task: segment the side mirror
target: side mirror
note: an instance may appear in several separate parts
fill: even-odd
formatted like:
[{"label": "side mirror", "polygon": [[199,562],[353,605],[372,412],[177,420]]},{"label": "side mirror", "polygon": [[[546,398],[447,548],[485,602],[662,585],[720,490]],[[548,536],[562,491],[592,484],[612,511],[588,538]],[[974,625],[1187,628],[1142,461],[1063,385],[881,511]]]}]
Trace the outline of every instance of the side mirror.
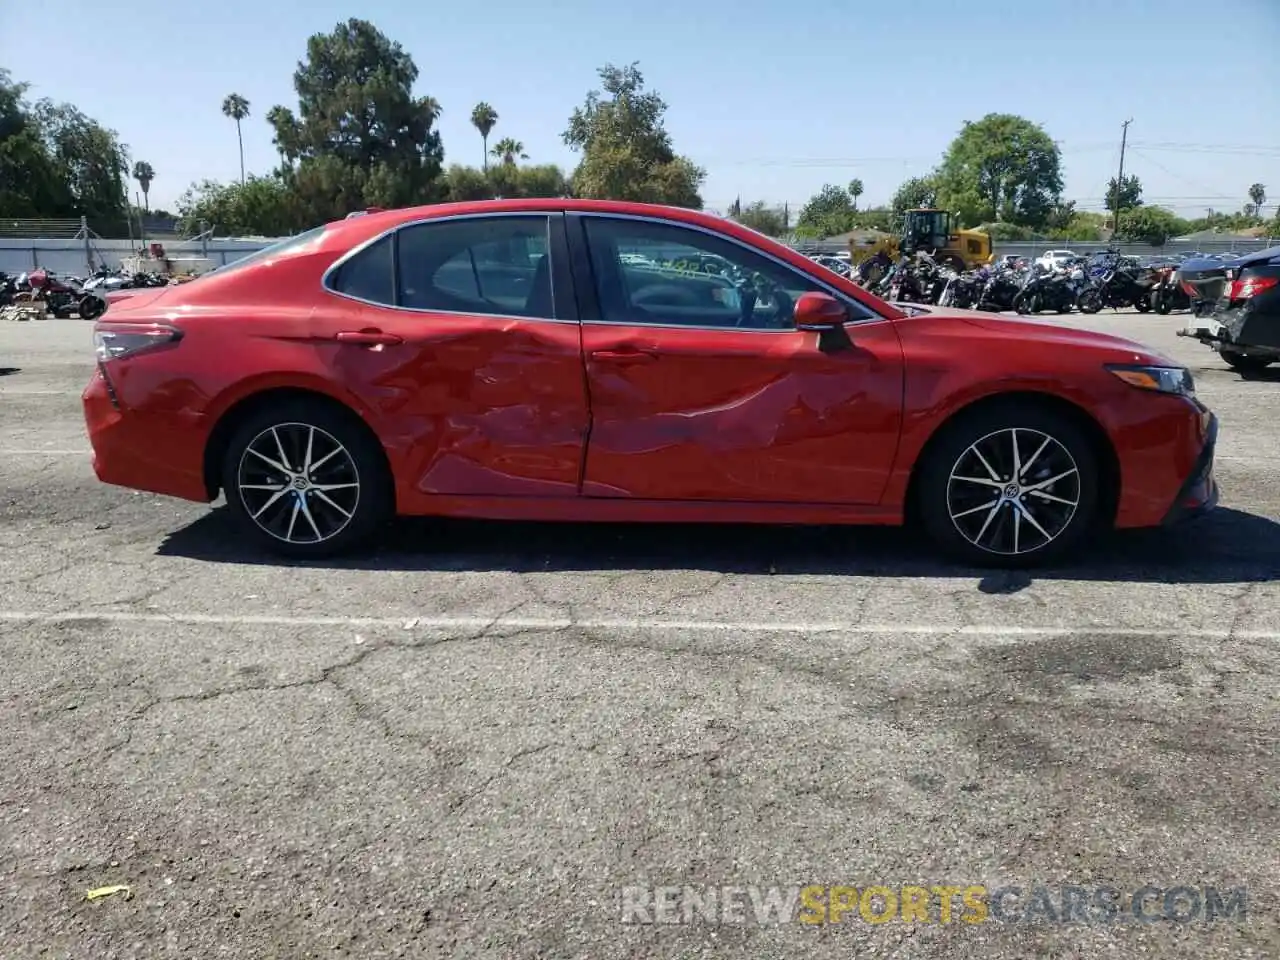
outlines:
[{"label": "side mirror", "polygon": [[829,331],[843,326],[849,319],[848,309],[833,297],[827,294],[810,292],[802,295],[796,302],[794,309],[794,324],[797,330],[814,331]]}]

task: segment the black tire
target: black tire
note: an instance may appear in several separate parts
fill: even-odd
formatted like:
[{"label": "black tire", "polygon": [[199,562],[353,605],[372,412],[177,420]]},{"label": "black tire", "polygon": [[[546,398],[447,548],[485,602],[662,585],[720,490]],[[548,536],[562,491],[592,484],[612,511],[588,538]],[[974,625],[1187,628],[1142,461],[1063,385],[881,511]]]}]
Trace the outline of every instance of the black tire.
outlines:
[{"label": "black tire", "polygon": [[1148,298],[1144,297],[1140,297],[1135,299],[1133,306],[1140,313],[1146,313],[1152,308]]},{"label": "black tire", "polygon": [[[393,515],[394,492],[383,449],[357,416],[319,401],[291,400],[254,412],[233,432],[224,455],[221,472],[222,488],[234,520],[247,538],[270,552],[295,559],[315,559],[349,553],[368,543]],[[288,455],[290,471],[301,468],[306,437],[313,428],[313,459],[319,459],[338,445],[347,452],[330,458],[315,479],[330,481],[304,494],[285,491],[284,475],[265,467],[265,463],[248,449],[258,441],[265,442],[274,427]],[[307,530],[305,520],[309,513],[321,538],[303,539],[301,533],[284,540],[279,534],[288,534],[288,516],[278,516],[282,510]],[[242,489],[242,468],[245,480],[282,485],[279,492]],[[263,524],[253,518],[247,498],[255,509],[277,493],[284,493],[262,516]],[[295,501],[308,507],[290,511],[287,505]],[[275,534],[263,527],[278,519]]]},{"label": "black tire", "polygon": [[1101,295],[1097,291],[1089,290],[1080,294],[1077,300],[1077,307],[1082,313],[1091,315],[1099,312],[1102,307]]},{"label": "black tire", "polygon": [[1158,291],[1151,294],[1151,307],[1158,315],[1168,315],[1171,311],[1171,306],[1170,299]]},{"label": "black tire", "polygon": [[[1020,402],[986,406],[951,422],[929,447],[921,464],[914,488],[916,512],[926,533],[946,554],[971,565],[1017,569],[1033,567],[1067,556],[1098,526],[1100,471],[1096,454],[1086,434],[1070,419],[1046,407]],[[1013,430],[1017,435],[1022,465],[1033,470],[1024,476],[1023,486],[1047,481],[1039,475],[1042,470],[1062,472],[1056,464],[1073,465],[1075,471],[1043,492],[1075,503],[1074,510],[1036,495],[1034,491],[1008,500],[1009,486],[1001,490],[984,470],[982,484],[952,482],[954,470],[968,476],[968,463],[981,464],[968,451],[981,443],[986,458],[1003,483],[1011,473]],[[1047,542],[1025,517],[1030,513],[1052,537]],[[1051,438],[1047,454],[1032,456],[1045,437]],[[1014,527],[1019,531],[1019,552],[1012,552]],[[980,527],[989,518],[984,508],[998,503],[990,514],[991,526]],[[966,510],[973,519],[960,523]],[[969,505],[976,496],[979,508]]]},{"label": "black tire", "polygon": [[1220,355],[1225,363],[1235,370],[1244,374],[1263,372],[1275,359],[1271,358],[1244,354],[1234,350],[1222,349]]},{"label": "black tire", "polygon": [[79,316],[85,320],[93,320],[105,313],[105,302],[94,296],[85,296],[79,301],[78,308]]}]

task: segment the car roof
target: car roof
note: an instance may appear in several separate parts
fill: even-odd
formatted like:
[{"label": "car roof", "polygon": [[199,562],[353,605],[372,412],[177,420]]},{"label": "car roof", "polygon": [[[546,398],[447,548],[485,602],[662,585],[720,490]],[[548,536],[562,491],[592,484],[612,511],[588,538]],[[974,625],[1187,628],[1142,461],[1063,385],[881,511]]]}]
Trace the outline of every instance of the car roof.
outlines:
[{"label": "car roof", "polygon": [[514,213],[539,211],[558,212],[593,212],[674,219],[728,232],[734,227],[753,233],[732,220],[689,208],[624,201],[559,198],[521,198],[452,202],[371,211],[361,216],[350,217],[330,223],[330,228],[353,227],[361,231],[389,229],[397,224],[442,217],[510,212]]},{"label": "car roof", "polygon": [[797,266],[809,262],[809,258],[780,242],[731,219],[689,208],[626,201],[556,198],[523,198],[442,203],[373,211],[325,224],[325,246],[329,249],[364,242],[401,225],[438,218],[473,215],[530,212],[589,212],[662,219],[691,225],[735,238],[750,245],[770,247],[773,254]]}]

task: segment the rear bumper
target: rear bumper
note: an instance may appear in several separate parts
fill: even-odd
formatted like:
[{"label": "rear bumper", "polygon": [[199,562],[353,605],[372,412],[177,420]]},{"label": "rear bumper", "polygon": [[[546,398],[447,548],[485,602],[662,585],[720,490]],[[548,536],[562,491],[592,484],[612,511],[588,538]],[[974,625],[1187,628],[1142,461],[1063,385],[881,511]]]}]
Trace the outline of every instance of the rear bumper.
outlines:
[{"label": "rear bumper", "polygon": [[1241,307],[1215,310],[1214,318],[1221,326],[1221,336],[1224,341],[1246,349],[1259,348],[1268,352],[1280,352],[1280,315],[1260,312],[1251,304]]},{"label": "rear bumper", "polygon": [[1218,421],[1216,416],[1210,413],[1208,423],[1205,442],[1190,474],[1186,479],[1162,521],[1162,525],[1173,525],[1201,517],[1215,509],[1219,501],[1219,490],[1214,474],[1214,462],[1218,432]]},{"label": "rear bumper", "polygon": [[203,478],[202,431],[192,431],[189,425],[179,425],[166,418],[123,408],[109,381],[99,370],[93,378],[82,394],[82,403],[89,440],[93,449],[92,465],[97,478],[105,483],[197,502],[210,502]]}]

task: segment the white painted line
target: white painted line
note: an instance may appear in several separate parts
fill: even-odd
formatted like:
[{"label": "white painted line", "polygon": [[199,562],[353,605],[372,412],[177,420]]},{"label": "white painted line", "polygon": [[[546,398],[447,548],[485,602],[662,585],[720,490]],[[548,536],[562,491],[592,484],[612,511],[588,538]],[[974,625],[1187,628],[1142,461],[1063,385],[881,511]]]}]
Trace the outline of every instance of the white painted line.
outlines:
[{"label": "white painted line", "polygon": [[157,623],[226,626],[300,626],[366,628],[382,627],[403,630],[480,630],[484,629],[561,630],[573,627],[599,631],[621,631],[722,633],[841,634],[868,635],[872,634],[969,637],[994,636],[1045,637],[1089,634],[1119,638],[1163,638],[1280,640],[1280,630],[1261,630],[1124,628],[1079,624],[1068,626],[1023,626],[992,624],[979,624],[956,627],[943,624],[857,624],[823,621],[725,621],[701,620],[524,618],[520,617],[366,617],[165,613],[148,613],[124,611],[87,611],[52,613],[0,610],[0,622],[67,624],[100,622],[119,623]]}]

